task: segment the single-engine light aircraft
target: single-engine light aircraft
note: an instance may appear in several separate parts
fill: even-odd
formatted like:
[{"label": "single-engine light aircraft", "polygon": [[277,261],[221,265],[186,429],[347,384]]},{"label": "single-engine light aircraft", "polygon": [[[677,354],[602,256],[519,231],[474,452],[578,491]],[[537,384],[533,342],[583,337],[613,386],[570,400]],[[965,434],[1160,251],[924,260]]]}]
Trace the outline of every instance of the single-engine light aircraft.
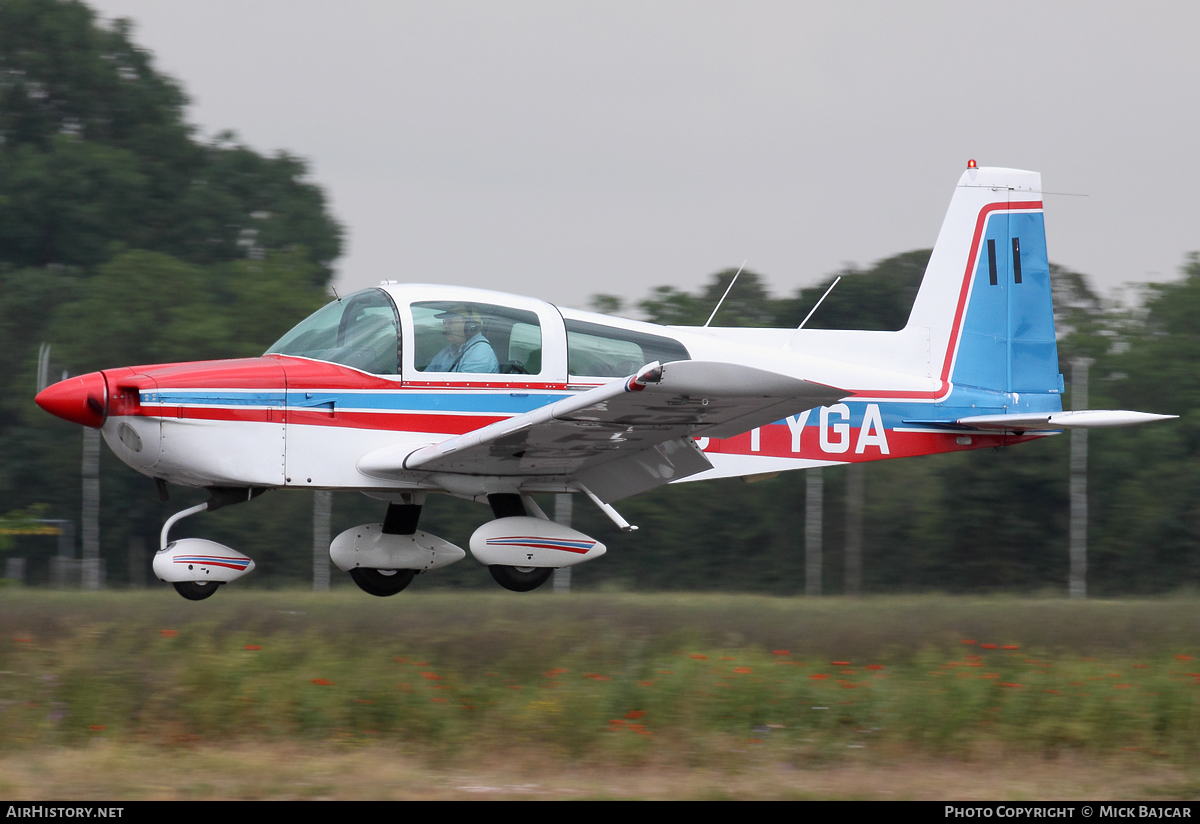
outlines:
[{"label": "single-engine light aircraft", "polygon": [[184,516],[249,499],[268,489],[350,489],[387,503],[383,522],[346,529],[330,545],[332,561],[370,595],[393,596],[420,575],[465,558],[465,550],[417,528],[422,507],[432,491],[488,503],[495,517],[471,536],[468,549],[508,590],[529,591],[545,582],[554,569],[593,560],[606,552],[602,543],[547,518],[530,496],[534,493],[583,493],[623,529],[633,529],[611,505],[663,484],[1015,444],[1073,427],[1123,426],[1172,416],[1113,410],[1063,411],[1039,173],[978,166],[972,161],[959,181],[907,323],[900,331],[670,327],[556,307],[541,300],[482,290],[391,282],[335,300],[296,326],[259,358],[114,368],[67,379],[37,394],[40,407],[66,420],[98,429],[120,460],[158,482],[208,488],[212,499],[168,518],[152,568],[186,598],[200,600],[254,568],[250,557],[199,537],[169,541],[170,527]]}]

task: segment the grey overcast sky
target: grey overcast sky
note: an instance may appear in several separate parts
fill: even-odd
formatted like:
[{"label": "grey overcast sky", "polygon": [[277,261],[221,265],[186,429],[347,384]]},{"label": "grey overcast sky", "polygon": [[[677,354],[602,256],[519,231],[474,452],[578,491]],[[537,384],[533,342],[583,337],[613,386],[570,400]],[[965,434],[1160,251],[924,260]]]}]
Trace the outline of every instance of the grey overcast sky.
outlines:
[{"label": "grey overcast sky", "polygon": [[748,261],[777,294],[788,294],[844,266],[932,245],[956,180],[968,161],[1041,171],[1046,191],[1045,206],[1050,260],[1086,273],[1106,293],[1125,283],[1175,279],[1187,253],[1200,249],[1200,207],[1187,190],[1200,118],[1200,2],[803,2],[680,0],[421,0],[92,0],[100,15],[133,19],[135,41],[155,54],[157,68],[179,80],[193,101],[189,118],[207,136],[229,128],[260,152],[284,150],[307,159],[347,236],[336,285],[343,292],[385,279],[482,286],[580,306],[596,291],[638,299],[660,283],[693,290],[716,271]]}]

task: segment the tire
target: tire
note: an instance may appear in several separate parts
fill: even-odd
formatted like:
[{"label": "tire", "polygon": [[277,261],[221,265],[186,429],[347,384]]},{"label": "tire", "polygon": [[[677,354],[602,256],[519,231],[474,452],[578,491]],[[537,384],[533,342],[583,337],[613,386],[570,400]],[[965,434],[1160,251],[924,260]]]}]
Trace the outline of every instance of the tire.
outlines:
[{"label": "tire", "polygon": [[554,568],[522,567],[503,565],[489,565],[489,570],[495,581],[508,590],[518,592],[526,592],[538,588],[548,580],[553,574]]},{"label": "tire", "polygon": [[368,594],[380,597],[387,597],[398,593],[407,587],[417,572],[410,569],[388,570],[369,568],[357,568],[349,571],[351,577],[358,587]]},{"label": "tire", "polygon": [[221,584],[218,582],[209,582],[205,581],[197,582],[183,581],[185,582],[174,582],[173,585],[177,592],[186,599],[193,601],[200,601],[212,596]]}]

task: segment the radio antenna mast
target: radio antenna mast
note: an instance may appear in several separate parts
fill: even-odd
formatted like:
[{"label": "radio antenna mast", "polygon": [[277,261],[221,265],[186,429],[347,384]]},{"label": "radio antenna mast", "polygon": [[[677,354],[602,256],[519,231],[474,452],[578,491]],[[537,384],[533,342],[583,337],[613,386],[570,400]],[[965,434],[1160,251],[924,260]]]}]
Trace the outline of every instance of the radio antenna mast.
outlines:
[{"label": "radio antenna mast", "polygon": [[731,290],[738,277],[748,261],[744,260],[742,264],[738,269],[724,293],[704,325],[704,329],[708,327]]},{"label": "radio antenna mast", "polygon": [[791,342],[795,339],[796,334],[802,329],[821,304],[832,291],[835,286],[840,282],[842,276],[838,275],[822,296],[816,303],[797,328],[789,340],[787,345],[790,346]]}]

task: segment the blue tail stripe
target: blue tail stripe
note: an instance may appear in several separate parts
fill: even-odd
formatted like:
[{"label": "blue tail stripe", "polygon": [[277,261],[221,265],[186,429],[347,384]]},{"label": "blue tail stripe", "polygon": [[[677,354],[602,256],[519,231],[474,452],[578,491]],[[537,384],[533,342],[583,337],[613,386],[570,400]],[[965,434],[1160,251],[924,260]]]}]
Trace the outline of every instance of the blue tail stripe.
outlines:
[{"label": "blue tail stripe", "polygon": [[[1007,393],[1059,393],[1058,363],[1043,216],[1041,212],[1025,213],[998,212],[989,217],[973,275],[972,287],[952,376],[954,385]],[[1019,251],[1020,279],[1018,283],[1014,254]],[[997,274],[996,284],[991,283],[992,254]]]}]

